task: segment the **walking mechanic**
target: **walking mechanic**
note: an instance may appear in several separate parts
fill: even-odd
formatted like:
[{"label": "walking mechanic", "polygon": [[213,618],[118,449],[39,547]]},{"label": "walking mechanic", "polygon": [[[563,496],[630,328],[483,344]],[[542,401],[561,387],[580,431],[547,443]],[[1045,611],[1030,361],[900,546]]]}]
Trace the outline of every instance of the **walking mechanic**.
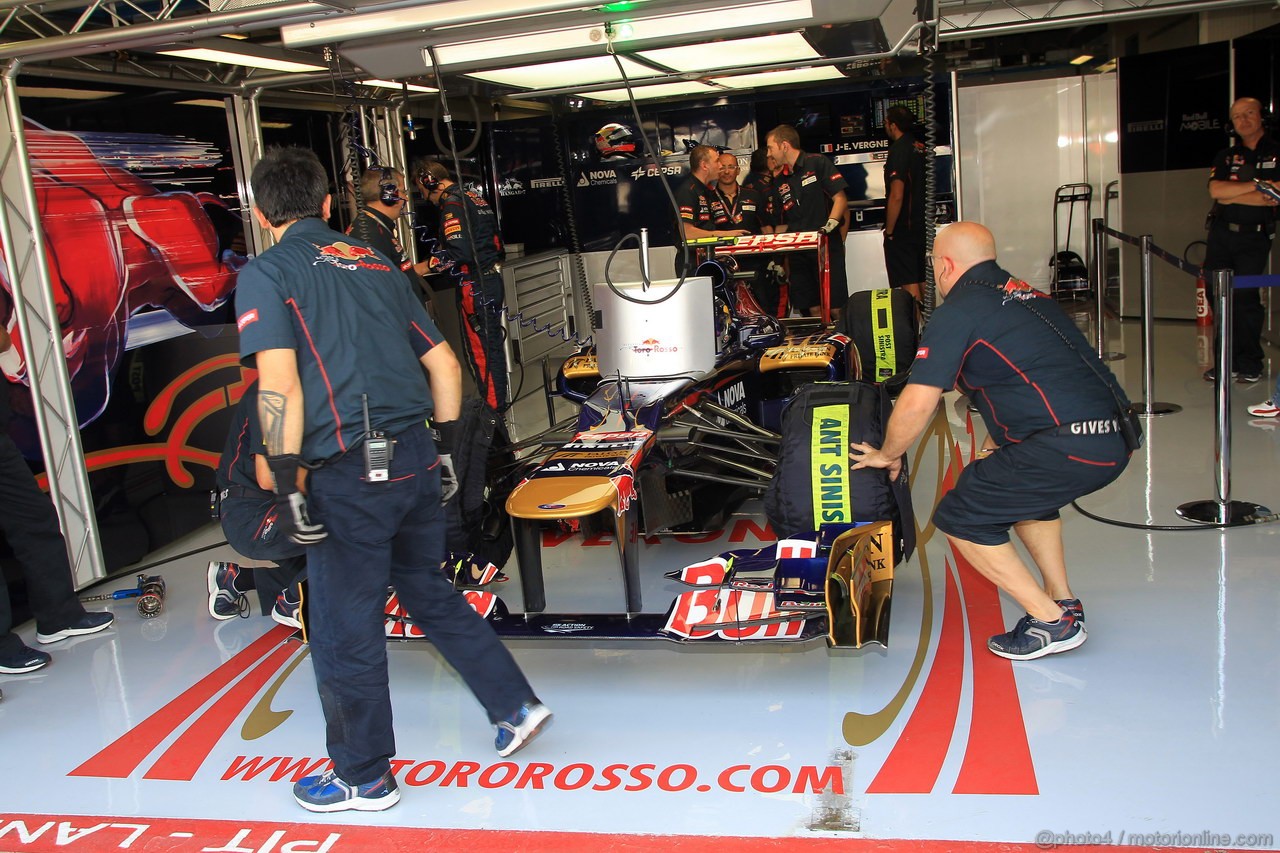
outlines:
[{"label": "walking mechanic", "polygon": [[495,746],[501,756],[510,755],[534,737],[550,716],[495,633],[443,576],[444,501],[456,490],[449,453],[455,442],[461,395],[461,368],[402,275],[365,244],[328,229],[328,180],[315,154],[297,147],[271,150],[252,172],[253,215],[277,242],[241,272],[237,301],[242,361],[259,372],[259,416],[283,531],[307,548],[310,644],[333,769],[295,783],[294,798],[308,811],[381,810],[396,804],[400,796],[389,762],[395,753],[384,624],[387,589],[392,585],[414,621],[473,692],[498,730]]}]

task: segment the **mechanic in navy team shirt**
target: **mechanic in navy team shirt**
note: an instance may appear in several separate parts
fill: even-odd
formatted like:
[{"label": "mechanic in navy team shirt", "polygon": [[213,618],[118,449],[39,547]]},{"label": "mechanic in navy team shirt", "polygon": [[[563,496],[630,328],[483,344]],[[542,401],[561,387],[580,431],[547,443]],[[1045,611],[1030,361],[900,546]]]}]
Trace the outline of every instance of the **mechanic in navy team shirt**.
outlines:
[{"label": "mechanic in navy team shirt", "polygon": [[507,408],[509,371],[505,346],[506,332],[503,326],[505,291],[502,269],[505,252],[494,210],[480,194],[464,189],[452,180],[447,169],[439,161],[419,159],[413,167],[416,183],[424,198],[438,209],[440,214],[437,250],[427,264],[429,270],[440,272],[451,268],[458,275],[457,300],[460,316],[463,348],[481,396],[489,407],[500,412]]},{"label": "mechanic in navy team shirt", "polygon": [[[678,209],[682,241],[687,242],[698,238],[742,236],[749,232],[745,229],[735,226],[723,204],[712,187],[717,182],[719,153],[713,146],[699,145],[690,152],[690,176],[681,183],[674,194]],[[684,252],[682,246],[677,246],[676,261],[677,276],[684,268]],[[689,251],[689,269],[695,269],[699,260],[692,246]]]},{"label": "mechanic in navy team shirt", "polygon": [[[1129,405],[1118,383],[1071,320],[1047,296],[1014,279],[996,264],[995,240],[985,226],[960,221],[939,232],[934,249],[935,279],[946,300],[935,310],[923,336],[907,384],[896,403],[880,450],[860,442],[852,445],[853,468],[886,468],[896,478],[904,455],[934,416],[942,392],[954,388],[966,394],[978,407],[988,431],[983,457],[965,468],[956,486],[940,500],[932,518],[959,554],[1028,611],[1012,631],[989,638],[988,647],[994,654],[1011,659],[1031,659],[1075,648],[1087,639],[1083,608],[1068,586],[1059,508],[1114,481],[1128,464],[1129,450],[1120,431],[1118,409]],[[1039,569],[1044,585],[1037,583],[1009,539],[1012,526]]]},{"label": "mechanic in navy team shirt", "polygon": [[[820,154],[808,154],[801,150],[798,132],[790,125],[779,125],[767,134],[767,153],[783,168],[784,174],[775,185],[782,205],[782,223],[777,232],[808,232],[820,230],[829,236],[828,250],[831,270],[829,297],[833,320],[838,318],[848,298],[846,278],[844,274],[845,254],[840,229],[847,210],[846,182],[830,159]],[[797,252],[790,255],[789,287],[792,307],[801,314],[816,317],[821,315],[817,253]]]},{"label": "mechanic in navy team shirt", "polygon": [[[328,229],[328,180],[315,154],[297,147],[269,151],[252,173],[253,215],[277,242],[241,271],[236,294],[241,358],[259,373],[259,416],[283,532],[308,549],[308,633],[333,770],[295,783],[294,798],[308,811],[383,810],[400,799],[389,761],[395,752],[384,627],[387,588],[392,586],[418,626],[470,688],[499,729],[495,747],[507,756],[530,740],[550,716],[495,633],[442,574],[445,517],[443,504],[457,489],[449,453],[457,440],[462,371],[403,274],[367,245]],[[368,443],[386,434],[390,448],[367,460]],[[308,469],[305,495],[297,483],[300,470]],[[440,437],[434,438],[426,423],[430,417]]]}]

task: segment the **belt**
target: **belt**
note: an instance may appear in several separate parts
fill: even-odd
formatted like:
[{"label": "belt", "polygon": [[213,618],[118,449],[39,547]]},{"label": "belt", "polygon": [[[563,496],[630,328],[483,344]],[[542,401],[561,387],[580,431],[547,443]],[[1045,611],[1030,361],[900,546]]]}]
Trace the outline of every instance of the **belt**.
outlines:
[{"label": "belt", "polygon": [[250,497],[257,499],[263,499],[272,498],[271,494],[257,488],[251,488],[237,485],[233,485],[220,490],[221,499]]},{"label": "belt", "polygon": [[1267,224],[1251,224],[1229,223],[1223,223],[1229,231],[1240,233],[1256,233],[1268,230]]}]

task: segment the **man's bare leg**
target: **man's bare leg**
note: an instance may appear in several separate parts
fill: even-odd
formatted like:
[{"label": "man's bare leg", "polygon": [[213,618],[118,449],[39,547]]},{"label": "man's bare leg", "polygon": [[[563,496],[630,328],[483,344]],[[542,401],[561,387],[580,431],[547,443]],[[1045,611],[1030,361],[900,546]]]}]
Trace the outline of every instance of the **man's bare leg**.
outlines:
[{"label": "man's bare leg", "polygon": [[1058,600],[1075,598],[1068,585],[1060,518],[1050,521],[1025,521],[1014,524],[1014,531],[1024,544],[1038,568],[1042,577],[1044,591],[1051,599]]},{"label": "man's bare leg", "polygon": [[981,574],[1011,596],[1033,617],[1043,622],[1055,622],[1062,617],[1063,610],[1034,579],[1012,543],[1008,542],[996,546],[978,544],[947,534],[948,539],[956,550]]}]

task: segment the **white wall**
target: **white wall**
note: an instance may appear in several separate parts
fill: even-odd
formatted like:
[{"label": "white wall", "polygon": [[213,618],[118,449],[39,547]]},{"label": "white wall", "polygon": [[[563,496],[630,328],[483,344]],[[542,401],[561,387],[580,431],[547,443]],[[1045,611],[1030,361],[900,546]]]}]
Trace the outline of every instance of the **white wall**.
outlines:
[{"label": "white wall", "polygon": [[1013,274],[1046,291],[1051,283],[1050,259],[1054,251],[1054,193],[1061,185],[1087,182],[1094,186],[1091,210],[1076,204],[1068,238],[1068,211],[1065,205],[1058,210],[1058,250],[1068,248],[1087,258],[1089,218],[1101,216],[1105,184],[1116,179],[1117,148],[1114,135],[1117,120],[1115,75],[1103,75],[1089,78],[1078,77],[966,86],[959,89],[956,130],[959,140],[964,218],[984,223],[994,232],[1001,264]]}]

